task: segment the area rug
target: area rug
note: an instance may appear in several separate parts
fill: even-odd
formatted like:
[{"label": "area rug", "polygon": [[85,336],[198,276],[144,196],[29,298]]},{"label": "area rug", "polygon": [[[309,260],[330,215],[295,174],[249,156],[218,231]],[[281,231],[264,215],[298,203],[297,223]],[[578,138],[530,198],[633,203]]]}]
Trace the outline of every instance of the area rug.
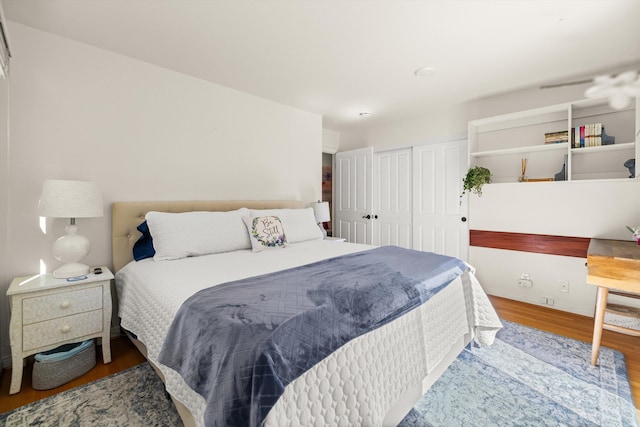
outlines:
[{"label": "area rug", "polygon": [[51,396],[0,415],[0,426],[15,427],[31,426],[54,427],[103,427],[182,426],[181,420],[171,400],[166,397],[163,384],[148,363],[144,363],[85,385]]},{"label": "area rug", "polygon": [[401,427],[414,426],[606,426],[637,426],[637,418],[623,354],[607,348],[600,349],[599,367],[590,366],[591,344],[570,339],[514,323],[503,321],[505,327],[499,331],[495,343],[489,347],[468,346],[441,377],[414,407],[401,423]]},{"label": "area rug", "polygon": [[[443,375],[421,399],[401,423],[401,427],[414,426],[436,427],[447,426],[638,426],[623,354],[605,347],[601,349],[599,367],[589,366],[591,345],[509,322],[503,321],[505,327],[498,334],[496,342],[490,347],[468,346]],[[4,414],[0,414],[0,426],[182,426],[173,404],[166,397],[163,386],[147,362],[135,367],[72,390],[33,403]]]}]

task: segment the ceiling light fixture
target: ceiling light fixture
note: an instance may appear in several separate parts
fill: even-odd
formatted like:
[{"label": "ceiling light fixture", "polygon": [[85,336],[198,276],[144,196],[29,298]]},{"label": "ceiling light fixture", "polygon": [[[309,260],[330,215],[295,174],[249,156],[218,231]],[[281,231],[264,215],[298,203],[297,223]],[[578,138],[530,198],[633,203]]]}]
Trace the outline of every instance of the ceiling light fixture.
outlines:
[{"label": "ceiling light fixture", "polygon": [[360,117],[365,118],[369,117],[372,114],[369,112],[360,112],[359,115]]},{"label": "ceiling light fixture", "polygon": [[427,66],[416,69],[413,74],[417,77],[421,77],[430,76],[434,74],[435,72],[435,68],[430,66]]}]

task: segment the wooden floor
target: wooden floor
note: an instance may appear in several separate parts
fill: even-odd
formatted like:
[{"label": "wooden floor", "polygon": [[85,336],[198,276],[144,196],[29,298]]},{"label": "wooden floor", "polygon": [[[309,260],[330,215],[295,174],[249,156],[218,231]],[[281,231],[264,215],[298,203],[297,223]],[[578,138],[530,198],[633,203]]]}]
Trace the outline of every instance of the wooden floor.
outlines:
[{"label": "wooden floor", "polygon": [[52,390],[34,390],[31,385],[31,379],[32,365],[28,363],[23,372],[23,378],[21,391],[13,395],[9,395],[9,391],[11,372],[8,368],[2,372],[2,377],[0,383],[0,414],[18,407],[50,396],[63,391],[85,384],[126,369],[139,364],[146,360],[126,336],[112,339],[111,344],[112,362],[105,365],[102,361],[102,352],[101,347],[96,348],[97,360],[96,366],[90,371],[84,375],[70,382]]},{"label": "wooden floor", "polygon": [[[101,353],[98,348],[98,363],[90,372],[79,378],[54,390],[42,391],[33,390],[31,386],[31,365],[25,368],[21,392],[14,395],[9,395],[10,371],[6,369],[2,374],[0,389],[0,414],[23,405],[104,377],[144,362],[144,358],[127,338],[121,337],[112,340],[112,363],[105,365],[101,362]],[[511,321],[561,335],[587,342],[591,342],[593,329],[593,319],[552,309],[491,296],[491,301],[502,319]],[[628,371],[635,402],[637,408],[640,401],[640,338],[630,336],[604,330],[602,341],[603,346],[619,350],[625,355]],[[589,359],[584,361],[589,364]]]}]

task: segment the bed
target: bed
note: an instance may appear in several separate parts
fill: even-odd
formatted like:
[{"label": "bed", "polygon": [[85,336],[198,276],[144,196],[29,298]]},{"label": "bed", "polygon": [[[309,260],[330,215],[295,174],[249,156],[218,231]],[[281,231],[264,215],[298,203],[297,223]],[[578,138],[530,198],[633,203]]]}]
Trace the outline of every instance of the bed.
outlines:
[{"label": "bed", "polygon": [[[334,260],[362,259],[373,256],[383,257],[395,248],[375,248],[371,246],[336,242],[314,237],[310,228],[294,229],[297,225],[286,219],[287,212],[294,212],[297,219],[306,206],[299,201],[200,201],[196,202],[117,202],[112,205],[112,248],[121,325],[161,377],[185,424],[189,426],[224,425],[211,415],[217,398],[211,401],[211,394],[202,393],[189,374],[168,361],[183,358],[179,349],[186,349],[184,358],[191,357],[193,341],[173,346],[173,340],[189,335],[193,327],[182,330],[175,329],[189,302],[198,302],[202,292],[239,289],[249,281],[285,274],[305,268],[316,268],[314,275],[331,270]],[[448,367],[467,344],[474,339],[482,344],[490,344],[501,323],[470,268],[465,264],[462,273],[447,281],[428,299],[399,314],[385,317],[385,321],[341,343],[286,382],[261,416],[251,418],[251,424],[271,426],[294,425],[397,425],[415,403]],[[139,228],[146,218],[153,222],[153,213],[238,212],[248,208],[252,219],[282,212],[284,231],[297,238],[286,247],[255,252],[248,248],[221,251],[195,256],[187,251],[164,260],[154,260],[162,251],[163,240],[153,241],[160,248],[154,257],[133,261],[133,250],[141,235]],[[171,245],[170,254],[181,243]]]}]

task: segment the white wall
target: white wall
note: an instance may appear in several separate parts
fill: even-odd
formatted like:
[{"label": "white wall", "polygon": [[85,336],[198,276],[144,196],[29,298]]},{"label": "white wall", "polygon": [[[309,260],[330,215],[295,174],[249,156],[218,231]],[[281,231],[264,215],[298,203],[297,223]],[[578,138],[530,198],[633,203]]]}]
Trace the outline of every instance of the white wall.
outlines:
[{"label": "white wall", "polygon": [[448,141],[467,138],[468,122],[475,119],[482,118],[582,99],[587,84],[553,89],[527,89],[485,98],[437,110],[427,111],[422,114],[400,120],[340,132],[339,143],[339,151],[343,151],[370,146],[380,148],[403,147],[422,144]]},{"label": "white wall", "polygon": [[343,151],[370,146],[380,148],[408,147],[421,144],[443,142],[453,140],[465,139],[467,132],[467,123],[469,115],[467,104],[440,110],[431,111],[422,115],[382,124],[376,125],[362,129],[357,129],[341,132],[339,140],[339,151]]},{"label": "white wall", "polygon": [[[614,180],[610,181],[576,181],[555,183],[495,184],[484,187],[482,197],[469,196],[469,213],[470,229],[514,232],[579,237],[630,240],[632,235],[626,230],[625,225],[640,226],[640,182],[633,180]],[[586,283],[586,259],[483,248],[471,247],[469,251],[469,260],[477,269],[477,275],[486,291],[492,294],[540,305],[542,297],[554,298],[554,308],[589,316],[593,316],[596,288]],[[531,289],[517,287],[516,283],[522,273],[526,273],[532,278],[534,285]],[[558,282],[562,280],[568,280],[570,285],[569,293],[560,292]]]},{"label": "white wall", "polygon": [[[483,197],[469,196],[469,213],[470,229],[501,231],[581,237],[630,240],[631,236],[624,225],[640,225],[640,181],[613,180],[609,181],[577,181],[557,183],[497,184],[483,188]],[[555,308],[592,317],[594,310],[596,288],[586,283],[585,259],[471,247],[469,253],[470,262],[478,269],[478,277],[487,291],[492,294],[540,305],[542,297],[553,298]],[[532,89],[485,99],[475,103],[469,120],[581,99],[587,85],[549,90]],[[517,280],[523,272],[533,278],[534,288],[524,289],[516,286]],[[559,280],[569,280],[570,293],[559,292]],[[611,301],[620,301],[617,297],[612,297]]]},{"label": "white wall", "polygon": [[[84,261],[90,265],[111,265],[110,204],[114,201],[139,200],[270,199],[295,199],[310,202],[321,198],[322,125],[320,116],[197,79],[126,57],[10,22],[12,61],[9,138],[0,133],[1,177],[0,218],[2,226],[3,267],[0,272],[1,340],[0,355],[9,361],[7,300],[5,294],[12,277],[39,273],[41,259],[49,272],[60,264],[50,255],[53,241],[62,234],[67,221],[48,219],[46,236],[40,231],[37,205],[42,182],[46,178],[95,180],[101,188],[105,203],[105,217],[76,220],[80,230],[92,241],[92,251]],[[0,84],[0,100],[5,89]]]},{"label": "white wall", "polygon": [[[4,79],[0,79],[0,218],[6,218],[8,211],[9,168],[8,159],[9,152],[8,135],[8,122],[9,116],[8,112],[9,102],[9,86],[8,81]],[[0,227],[0,276],[9,269],[9,246],[8,242],[9,224],[3,221]],[[0,325],[5,325],[5,319],[8,319],[9,306],[2,299],[3,292],[0,296]],[[8,340],[8,331],[6,327],[2,326],[0,329],[0,355],[2,355],[2,343]],[[0,356],[0,371],[3,367],[3,360]]]},{"label": "white wall", "polygon": [[[595,237],[630,240],[630,235],[624,225],[640,226],[640,181],[617,180],[610,182],[588,182],[505,184],[495,184],[484,187],[482,197],[470,196],[469,211],[470,229],[587,237]],[[538,304],[543,296],[554,298],[554,307],[579,314],[593,315],[596,288],[586,283],[585,259],[493,249],[470,247],[468,260],[477,270],[477,275],[486,290],[491,294]],[[378,148],[397,147],[454,140],[462,135],[466,138],[468,121],[481,118],[582,99],[587,84],[553,89],[528,89],[487,98],[397,121],[340,133],[339,151],[372,146]],[[532,289],[525,289],[515,286],[521,273],[528,273],[535,283]],[[570,293],[560,293],[558,280],[569,280]]]},{"label": "white wall", "polygon": [[340,134],[339,132],[327,129],[323,129],[322,140],[322,148],[324,153],[333,154],[337,151],[340,144]]}]

